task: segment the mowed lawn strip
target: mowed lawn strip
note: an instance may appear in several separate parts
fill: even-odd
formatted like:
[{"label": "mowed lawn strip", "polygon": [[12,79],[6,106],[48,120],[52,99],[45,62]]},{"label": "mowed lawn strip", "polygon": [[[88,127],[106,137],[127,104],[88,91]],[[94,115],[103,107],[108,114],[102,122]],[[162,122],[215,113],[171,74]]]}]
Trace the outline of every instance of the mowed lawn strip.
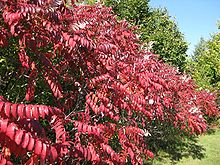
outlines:
[{"label": "mowed lawn strip", "polygon": [[178,165],[220,165],[220,129],[213,134],[201,136],[199,140],[199,144],[203,145],[206,150],[205,153],[205,157],[203,159],[199,160],[198,159],[186,158],[179,162]]}]

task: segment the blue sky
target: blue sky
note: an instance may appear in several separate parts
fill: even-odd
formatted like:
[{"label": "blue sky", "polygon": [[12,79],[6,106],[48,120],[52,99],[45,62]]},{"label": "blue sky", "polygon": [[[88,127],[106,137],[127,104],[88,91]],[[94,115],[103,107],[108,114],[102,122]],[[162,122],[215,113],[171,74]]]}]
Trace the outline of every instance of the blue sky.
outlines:
[{"label": "blue sky", "polygon": [[183,33],[186,40],[190,45],[189,46],[188,54],[190,55],[193,51],[195,46],[198,42],[201,37],[206,38],[204,39],[209,39],[211,34],[218,31],[217,26],[217,20],[220,20],[220,0],[150,0],[150,6],[153,7],[163,7],[167,8],[170,16],[176,21],[181,32]]}]

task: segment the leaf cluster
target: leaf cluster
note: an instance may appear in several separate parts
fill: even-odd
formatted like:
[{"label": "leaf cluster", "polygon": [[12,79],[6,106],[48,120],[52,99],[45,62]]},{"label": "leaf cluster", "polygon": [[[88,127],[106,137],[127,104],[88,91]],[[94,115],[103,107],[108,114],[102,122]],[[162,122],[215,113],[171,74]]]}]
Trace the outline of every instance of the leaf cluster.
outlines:
[{"label": "leaf cluster", "polygon": [[203,88],[201,89],[206,89],[217,92],[219,96],[220,82],[220,53],[219,55],[220,48],[220,44],[219,40],[220,36],[220,32],[213,34],[210,39],[206,41],[202,38],[200,41],[197,45],[194,53],[191,62],[189,60],[188,66],[188,70],[191,74],[192,76],[195,80],[199,87]]},{"label": "leaf cluster", "polygon": [[[193,135],[204,133],[207,127],[205,116],[214,117],[220,115],[215,103],[215,96],[211,93],[204,91],[195,91],[196,87],[191,78],[182,74],[174,68],[158,60],[157,55],[143,49],[138,38],[126,21],[118,21],[112,13],[112,9],[98,5],[76,5],[73,0],[67,6],[63,1],[55,0],[51,1],[33,0],[18,0],[10,1],[0,0],[0,6],[3,7],[0,16],[1,22],[0,40],[3,59],[9,60],[11,55],[19,66],[12,64],[3,66],[7,72],[15,72],[20,79],[16,77],[9,77],[7,82],[14,83],[15,87],[1,89],[0,104],[0,164],[7,164],[47,164],[51,163],[58,164],[79,164],[84,162],[94,164],[143,164],[143,160],[155,157],[150,146],[149,136],[154,133],[154,129],[159,127],[156,123],[167,123],[171,127]],[[26,82],[19,88],[20,82]],[[10,53],[6,51],[15,50]]]},{"label": "leaf cluster", "polygon": [[186,52],[188,48],[188,44],[184,39],[184,35],[180,31],[176,22],[171,19],[167,10],[160,8],[153,8],[149,6],[149,1],[143,0],[105,0],[104,3],[105,5],[110,6],[117,15],[119,19],[126,19],[130,24],[138,27],[137,32],[140,36],[141,42],[145,44],[142,46],[154,53],[159,54],[160,58],[165,62],[179,68],[181,72],[184,70],[186,62],[186,56],[187,58]]}]

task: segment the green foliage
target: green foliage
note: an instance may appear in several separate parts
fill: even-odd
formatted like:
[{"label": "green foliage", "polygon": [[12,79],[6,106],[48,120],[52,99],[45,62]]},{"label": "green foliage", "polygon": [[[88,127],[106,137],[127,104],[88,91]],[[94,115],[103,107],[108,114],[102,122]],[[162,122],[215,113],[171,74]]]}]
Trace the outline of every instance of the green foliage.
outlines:
[{"label": "green foliage", "polygon": [[10,99],[11,99],[16,102],[19,101],[24,101],[18,99],[22,99],[18,96],[25,93],[25,81],[24,76],[19,75],[19,70],[20,64],[18,61],[18,55],[17,57],[18,50],[18,46],[14,43],[16,42],[16,38],[15,38],[8,41],[11,46],[1,47],[0,48],[0,95],[6,95],[8,100],[10,95]]},{"label": "green foliage", "polygon": [[182,71],[183,71],[186,60],[187,43],[188,42],[184,41],[184,38],[182,34],[179,30],[176,23],[172,20],[170,18],[166,9],[152,9],[149,15],[151,15],[145,19],[141,25],[141,29],[140,30],[142,33],[141,39],[146,43],[149,43],[150,41],[154,41],[153,50],[154,53],[159,54],[161,59],[162,59],[167,63],[177,66]]},{"label": "green foliage", "polygon": [[200,87],[204,89],[208,89],[213,91],[217,90],[216,91],[220,89],[220,32],[213,34],[211,38],[207,41],[201,40],[196,47],[194,54],[193,59],[189,60],[189,62],[187,68],[190,73],[191,71],[192,76],[196,81],[196,82]]},{"label": "green foliage", "polygon": [[105,5],[112,7],[114,12],[117,14],[119,19],[125,19],[129,21],[131,25],[134,25],[140,28],[136,31],[140,34],[140,38],[143,43],[145,43],[145,47],[150,50],[154,53],[159,54],[161,59],[165,61],[166,63],[171,64],[177,67],[182,71],[184,70],[184,66],[186,62],[186,52],[188,47],[187,43],[184,39],[183,35],[178,28],[176,23],[169,17],[167,9],[154,9],[149,6],[149,0],[105,0]]},{"label": "green foliage", "polygon": [[[18,42],[17,38],[15,37],[13,38],[8,40],[8,46],[0,47],[0,95],[4,95],[6,99],[11,100],[16,103],[19,102],[27,103],[27,102],[24,97],[20,97],[25,95],[28,82],[27,79],[29,72],[23,69],[22,69],[20,61],[19,63],[18,53],[19,45],[15,43]],[[40,103],[44,104],[53,105],[54,104],[53,100],[48,98],[52,96],[52,94],[48,86],[45,86],[44,81],[45,80],[41,77],[43,76],[40,72],[39,74],[41,74],[37,79],[38,81],[36,87],[36,93],[40,93],[39,94],[35,96],[35,100],[31,102],[34,103]],[[45,49],[49,50],[49,48],[45,47]]]},{"label": "green foliage", "polygon": [[103,2],[105,3],[105,5],[112,7],[113,11],[118,15],[119,19],[124,19],[129,20],[132,25],[141,25],[142,23],[148,15],[149,13],[149,0],[107,0]]},{"label": "green foliage", "polygon": [[206,49],[207,43],[204,38],[201,37],[199,43],[195,46],[195,50],[193,56],[192,57],[194,61],[197,61],[197,58],[202,54],[203,54]]}]

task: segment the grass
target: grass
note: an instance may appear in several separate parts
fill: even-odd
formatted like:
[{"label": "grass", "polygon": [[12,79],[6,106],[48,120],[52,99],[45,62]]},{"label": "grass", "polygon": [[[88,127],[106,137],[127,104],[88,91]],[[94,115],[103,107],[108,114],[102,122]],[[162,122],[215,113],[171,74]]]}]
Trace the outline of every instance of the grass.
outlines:
[{"label": "grass", "polygon": [[203,146],[205,150],[204,153],[205,153],[204,158],[200,159],[193,159],[192,157],[186,158],[181,159],[179,162],[171,162],[171,160],[165,157],[163,159],[159,160],[153,160],[153,165],[174,165],[172,164],[179,165],[220,165],[220,129],[218,128],[215,132],[211,134],[203,135],[200,137],[199,138],[198,144]]},{"label": "grass", "polygon": [[202,146],[203,145],[206,151],[205,152],[205,156],[204,158],[200,160],[196,159],[188,158],[187,159],[185,158],[177,164],[180,165],[215,165],[220,164],[220,129],[213,134],[202,136],[200,137],[199,142]]}]

